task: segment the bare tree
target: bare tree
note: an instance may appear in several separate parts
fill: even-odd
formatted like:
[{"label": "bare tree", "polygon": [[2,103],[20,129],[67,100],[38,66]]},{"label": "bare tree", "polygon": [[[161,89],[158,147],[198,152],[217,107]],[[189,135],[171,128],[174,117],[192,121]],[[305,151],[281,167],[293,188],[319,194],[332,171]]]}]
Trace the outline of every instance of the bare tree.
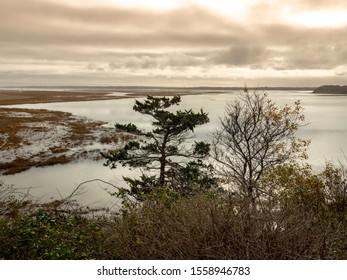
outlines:
[{"label": "bare tree", "polygon": [[288,162],[294,161],[299,158],[307,158],[306,152],[309,141],[296,138],[295,134],[299,127],[305,125],[305,118],[302,112],[300,101],[296,101],[293,107],[287,105],[281,108],[277,107],[276,104],[269,99],[266,94],[261,94],[256,91],[252,93],[245,89],[243,93],[238,100],[228,103],[224,118],[220,119],[221,128],[214,132],[211,150],[212,157],[215,161],[217,169],[227,182],[235,184],[239,187],[241,193],[251,200],[254,203],[259,194],[258,183],[263,173],[276,165]]}]

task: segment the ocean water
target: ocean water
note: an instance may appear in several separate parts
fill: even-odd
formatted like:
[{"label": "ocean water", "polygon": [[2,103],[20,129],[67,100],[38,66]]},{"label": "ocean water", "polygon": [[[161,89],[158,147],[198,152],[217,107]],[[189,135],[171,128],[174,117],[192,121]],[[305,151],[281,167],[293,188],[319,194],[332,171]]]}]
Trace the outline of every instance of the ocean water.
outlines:
[{"label": "ocean water", "polygon": [[[311,140],[308,162],[317,168],[322,167],[326,161],[336,162],[340,159],[344,159],[344,155],[347,151],[347,126],[346,122],[347,116],[347,96],[323,95],[314,94],[310,91],[290,90],[272,90],[267,92],[269,97],[280,106],[293,105],[296,100],[300,100],[303,107],[308,125],[298,131],[297,137]],[[112,170],[104,166],[102,161],[89,161],[85,160],[65,165],[32,169],[22,173],[9,176],[2,176],[0,180],[8,184],[13,184],[19,187],[32,187],[31,193],[43,200],[55,199],[69,195],[82,182],[95,179],[101,179],[117,186],[125,186],[121,176],[130,174],[135,177],[141,173],[123,168]],[[95,101],[18,105],[13,107],[56,110],[68,112],[92,119],[105,121],[112,125],[116,123],[127,123],[131,122],[137,124],[140,128],[149,129],[151,119],[133,111],[134,99],[121,99],[117,100]],[[207,140],[211,137],[213,130],[219,126],[219,120],[224,114],[227,103],[238,98],[239,91],[231,90],[208,90],[194,89],[189,93],[202,93],[198,95],[188,95],[182,96],[182,101],[179,109],[192,109],[196,111],[201,109],[209,113],[210,123],[196,129],[196,138]],[[110,196],[108,192],[115,191],[109,185],[99,182],[85,184],[84,192],[76,199],[83,204],[93,204],[109,206],[117,203],[116,199]],[[124,95],[124,89],[118,92],[110,89],[110,94],[117,95]],[[170,89],[174,93],[188,93],[177,89]],[[158,92],[160,88],[151,90]]]}]

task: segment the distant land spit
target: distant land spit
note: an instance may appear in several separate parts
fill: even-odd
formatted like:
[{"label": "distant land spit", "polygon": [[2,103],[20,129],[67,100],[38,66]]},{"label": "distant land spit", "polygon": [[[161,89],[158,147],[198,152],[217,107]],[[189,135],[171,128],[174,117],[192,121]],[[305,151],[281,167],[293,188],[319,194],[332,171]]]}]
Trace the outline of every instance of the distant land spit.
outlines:
[{"label": "distant land spit", "polygon": [[347,87],[346,85],[342,86],[338,85],[323,85],[313,90],[313,93],[319,93],[336,94],[347,94]]}]

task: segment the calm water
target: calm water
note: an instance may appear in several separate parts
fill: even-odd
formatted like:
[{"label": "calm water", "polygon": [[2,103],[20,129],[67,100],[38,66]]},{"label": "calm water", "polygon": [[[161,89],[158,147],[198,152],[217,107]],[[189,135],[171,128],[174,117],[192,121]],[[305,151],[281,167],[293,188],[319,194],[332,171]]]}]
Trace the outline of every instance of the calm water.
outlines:
[{"label": "calm water", "polygon": [[[343,158],[347,148],[347,127],[346,123],[347,115],[347,96],[336,96],[318,95],[302,91],[268,91],[269,97],[279,105],[292,105],[296,100],[300,99],[309,125],[304,127],[298,132],[298,136],[312,141],[309,151],[309,162],[316,167],[322,166],[326,160],[336,161]],[[9,184],[14,184],[19,187],[33,187],[31,193],[46,200],[68,195],[82,182],[98,178],[112,183],[118,186],[123,186],[122,176],[130,173],[125,169],[111,170],[100,162],[82,161],[59,166],[32,169],[22,173],[11,176],[2,176],[1,180]],[[123,123],[133,122],[142,128],[149,128],[151,119],[137,113],[132,110],[134,99],[121,99],[119,100],[97,101],[23,105],[15,107],[57,110],[67,112],[97,120],[105,121],[112,125],[116,122]],[[219,118],[224,115],[224,109],[228,101],[235,99],[237,94],[230,92],[225,92],[221,94],[211,94],[183,96],[180,108],[199,110],[202,108],[209,113],[210,123],[197,129],[196,133],[198,138],[207,139],[214,127],[218,126]],[[97,203],[111,205],[115,200],[106,192],[107,185],[100,183],[91,183],[87,185],[84,195],[79,196],[78,200],[85,204]],[[107,189],[112,191],[112,187]]]}]

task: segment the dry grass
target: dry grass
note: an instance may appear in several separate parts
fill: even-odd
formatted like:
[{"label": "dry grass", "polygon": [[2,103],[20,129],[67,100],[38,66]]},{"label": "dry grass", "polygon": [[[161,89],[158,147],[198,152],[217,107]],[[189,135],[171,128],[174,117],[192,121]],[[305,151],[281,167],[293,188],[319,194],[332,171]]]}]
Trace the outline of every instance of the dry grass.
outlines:
[{"label": "dry grass", "polygon": [[55,156],[44,159],[38,162],[34,161],[30,159],[16,158],[16,160],[11,162],[5,163],[1,163],[0,161],[0,171],[4,170],[2,174],[5,175],[11,175],[25,171],[31,168],[32,167],[37,167],[50,166],[58,164],[65,164],[70,162],[75,158],[71,157],[67,157],[66,155],[61,155],[59,156]]},{"label": "dry grass", "polygon": [[[0,90],[0,105],[28,104],[41,103],[62,102],[83,101],[102,100],[106,100],[126,98],[137,98],[144,97],[148,95],[155,96],[172,96],[177,95],[177,91],[169,91],[162,89],[161,91],[155,92],[148,90],[136,91],[136,92],[129,90],[128,94],[121,96],[115,96],[109,95],[108,96],[109,92],[89,92],[80,91],[82,92],[68,91],[30,90],[21,91],[19,90]],[[194,93],[190,91],[186,92],[180,91],[180,95],[197,95],[202,94],[198,92]],[[122,90],[123,92],[127,90]],[[215,94],[219,92],[214,92]]]},{"label": "dry grass", "polygon": [[0,162],[0,171],[3,170],[5,170],[1,173],[4,175],[11,175],[25,171],[29,169],[34,165],[30,160],[30,159],[17,158],[15,161],[3,163]]},{"label": "dry grass", "polygon": [[[33,167],[67,163],[79,157],[88,157],[90,153],[84,153],[83,146],[95,142],[100,142],[100,137],[112,139],[112,143],[116,143],[119,141],[118,137],[123,138],[123,136],[117,135],[115,129],[102,127],[103,122],[89,120],[73,116],[72,114],[63,112],[43,110],[0,108],[0,155],[7,160],[0,161],[0,173],[5,175],[18,173]],[[98,150],[93,152],[98,155]],[[72,147],[74,152],[70,153]],[[90,155],[92,159],[96,156]],[[42,146],[42,150],[37,148]],[[63,134],[60,133],[63,129]]]},{"label": "dry grass", "polygon": [[81,92],[59,91],[32,91],[28,90],[24,91],[12,90],[2,90],[0,93],[0,105],[28,104],[40,103],[63,102],[81,101],[100,100],[118,99],[121,97],[107,95],[107,93],[95,92]]},{"label": "dry grass", "polygon": [[0,108],[0,135],[7,136],[4,138],[0,138],[0,149],[4,149],[17,148],[23,143],[23,138],[19,133],[24,130],[29,128],[29,124],[34,124],[34,126],[30,128],[34,132],[38,132],[46,130],[48,128],[40,126],[36,127],[35,128],[35,124],[40,124],[44,122],[48,122],[52,124],[57,124],[66,120],[72,115],[64,112],[55,112],[44,110],[17,109],[12,108]]},{"label": "dry grass", "polygon": [[125,142],[127,141],[134,140],[136,137],[134,135],[123,133],[125,134],[120,133],[122,134],[117,135],[117,137],[112,136],[108,135],[103,135],[100,139],[100,143],[105,144],[117,144],[121,142]]}]

